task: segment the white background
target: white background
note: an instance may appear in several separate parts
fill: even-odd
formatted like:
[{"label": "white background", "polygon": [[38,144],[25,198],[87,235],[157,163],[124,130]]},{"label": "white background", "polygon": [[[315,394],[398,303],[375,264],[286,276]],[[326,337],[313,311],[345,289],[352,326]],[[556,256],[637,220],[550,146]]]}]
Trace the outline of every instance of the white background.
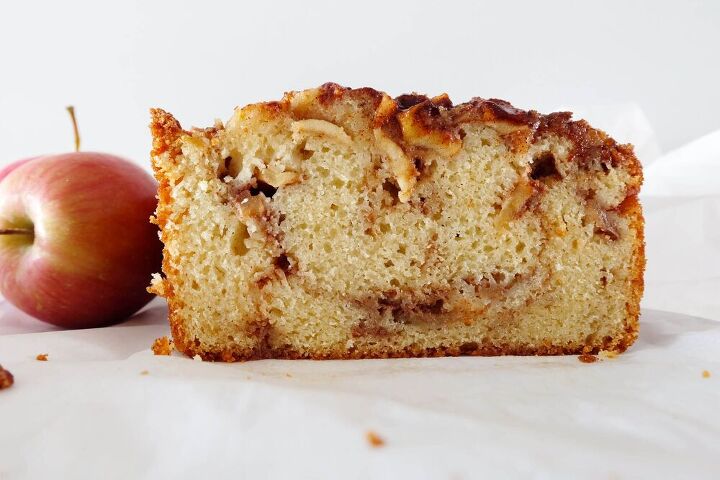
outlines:
[{"label": "white background", "polygon": [[130,1],[3,1],[0,5],[0,165],[21,157],[72,149],[71,129],[64,108],[68,103],[77,106],[84,149],[114,152],[148,165],[148,107],[165,107],[187,126],[210,126],[215,118],[227,119],[236,105],[279,98],[284,91],[309,88],[331,80],[349,86],[372,86],[395,95],[414,90],[430,94],[448,92],[457,103],[475,96],[504,98],[522,107],[543,110],[591,105],[612,105],[637,102],[650,119],[663,150],[669,150],[720,127],[720,1],[524,1],[461,2],[439,1],[362,1],[350,2],[307,0],[294,2]]}]

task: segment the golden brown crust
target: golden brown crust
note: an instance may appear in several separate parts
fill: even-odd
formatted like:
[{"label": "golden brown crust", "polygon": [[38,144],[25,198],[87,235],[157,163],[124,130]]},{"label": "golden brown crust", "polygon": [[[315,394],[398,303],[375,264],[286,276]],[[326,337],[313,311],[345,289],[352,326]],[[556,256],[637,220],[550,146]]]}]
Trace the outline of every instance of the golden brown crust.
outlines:
[{"label": "golden brown crust", "polygon": [[[245,107],[269,118],[288,113],[296,120],[312,117],[312,110],[319,105],[326,108],[348,99],[366,107],[369,126],[378,129],[399,145],[409,158],[419,158],[426,150],[436,150],[451,157],[458,150],[464,136],[463,125],[478,122],[487,124],[501,132],[510,150],[519,151],[551,135],[567,139],[571,145],[570,157],[580,168],[601,170],[610,165],[624,167],[632,177],[626,198],[616,210],[618,214],[631,218],[630,226],[636,233],[631,272],[630,293],[626,308],[624,334],[618,338],[605,338],[598,344],[509,346],[485,344],[473,342],[459,346],[444,346],[429,349],[410,347],[400,351],[357,348],[308,352],[299,352],[286,348],[273,348],[265,342],[258,348],[248,351],[229,346],[215,350],[207,350],[188,337],[179,311],[181,305],[172,288],[172,278],[178,273],[168,250],[164,250],[163,271],[167,275],[162,294],[168,300],[170,325],[176,348],[190,356],[199,355],[203,360],[236,361],[266,358],[306,358],[319,359],[459,356],[596,354],[602,351],[623,352],[636,340],[639,328],[640,300],[643,292],[644,256],[644,222],[637,196],[642,180],[641,166],[630,145],[619,145],[603,132],[593,128],[583,120],[574,121],[568,111],[542,115],[535,111],[523,111],[502,100],[475,98],[466,103],[454,106],[446,94],[432,98],[417,94],[402,95],[394,99],[371,88],[349,89],[330,82],[314,90],[286,94],[282,101],[262,103]],[[163,230],[169,214],[171,184],[157,159],[162,156],[171,162],[180,153],[180,140],[183,135],[198,134],[212,137],[215,129],[186,132],[170,114],[159,109],[153,109],[151,128],[153,135],[153,168],[159,183],[159,203],[155,221]],[[167,232],[162,231],[163,241],[168,244]]]},{"label": "golden brown crust", "polygon": [[[150,127],[153,138],[153,148],[151,152],[152,165],[155,176],[159,183],[158,190],[158,205],[154,222],[160,227],[162,240],[165,246],[169,243],[169,234],[164,228],[170,215],[171,193],[171,185],[158,159],[162,155],[167,153],[168,158],[171,162],[177,155],[181,154],[180,143],[180,138],[189,132],[184,131],[177,120],[170,114],[161,109],[151,109],[151,122]],[[167,298],[170,325],[175,347],[180,351],[186,352],[188,348],[182,320],[177,315],[177,302],[172,283],[166,279],[161,292],[155,292]],[[172,256],[168,248],[164,246],[163,255],[162,270],[167,277],[178,273],[173,266]],[[153,352],[156,347],[153,343]]]},{"label": "golden brown crust", "polygon": [[321,360],[344,359],[377,359],[400,358],[418,358],[456,356],[545,356],[597,354],[601,351],[611,351],[622,353],[629,345],[624,337],[616,340],[610,339],[604,341],[602,345],[589,346],[582,344],[570,346],[541,345],[535,346],[518,346],[491,344],[480,344],[476,342],[471,342],[458,346],[443,346],[435,348],[424,348],[410,347],[400,350],[391,350],[365,349],[361,348],[310,352],[299,352],[290,348],[256,350],[250,351],[236,350],[232,348],[225,348],[207,351],[193,345],[184,350],[178,349],[190,357],[198,355],[205,361],[214,361],[233,362],[266,359],[304,359]]},{"label": "golden brown crust", "polygon": [[618,207],[621,212],[631,218],[631,227],[635,232],[635,242],[633,252],[634,263],[631,268],[630,299],[626,304],[625,334],[615,350],[623,352],[633,344],[638,337],[639,331],[640,302],[644,289],[644,272],[646,264],[644,232],[644,220],[641,207],[637,195],[631,195]]},{"label": "golden brown crust", "polygon": [[184,132],[179,123],[171,114],[161,109],[154,108],[150,110],[151,116],[151,122],[150,126],[153,139],[153,148],[151,152],[153,158],[166,152],[170,153],[170,159],[180,153],[179,145],[177,141]]}]

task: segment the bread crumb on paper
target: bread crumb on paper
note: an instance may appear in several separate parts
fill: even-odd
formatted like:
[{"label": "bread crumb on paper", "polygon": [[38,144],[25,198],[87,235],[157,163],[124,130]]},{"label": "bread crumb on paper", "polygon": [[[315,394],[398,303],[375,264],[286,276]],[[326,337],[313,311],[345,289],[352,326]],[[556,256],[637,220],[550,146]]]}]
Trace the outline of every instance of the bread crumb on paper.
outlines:
[{"label": "bread crumb on paper", "polygon": [[149,374],[149,371],[147,370],[142,370],[139,374],[144,376]]},{"label": "bread crumb on paper", "polygon": [[162,337],[158,338],[153,342],[151,349],[155,355],[163,355],[167,356],[171,354],[173,349],[173,345],[171,339],[170,341],[166,335]]},{"label": "bread crumb on paper", "polygon": [[598,355],[599,358],[603,360],[615,359],[619,356],[618,352],[614,351],[606,350],[601,350]]},{"label": "bread crumb on paper", "polygon": [[46,353],[42,353],[44,354],[39,354],[36,356],[36,360],[39,361],[48,361],[48,354]]},{"label": "bread crumb on paper", "polygon": [[8,388],[12,386],[14,382],[14,377],[10,372],[6,370],[0,365],[0,390]]},{"label": "bread crumb on paper", "polygon": [[703,370],[702,374],[702,378],[710,378],[711,376],[711,372],[707,370]]},{"label": "bread crumb on paper", "polygon": [[366,438],[371,447],[376,448],[377,448],[381,447],[385,445],[385,440],[376,433],[372,431],[368,431],[366,434]]},{"label": "bread crumb on paper", "polygon": [[594,355],[585,353],[579,356],[578,355],[578,360],[583,363],[593,363],[597,361],[598,357]]}]

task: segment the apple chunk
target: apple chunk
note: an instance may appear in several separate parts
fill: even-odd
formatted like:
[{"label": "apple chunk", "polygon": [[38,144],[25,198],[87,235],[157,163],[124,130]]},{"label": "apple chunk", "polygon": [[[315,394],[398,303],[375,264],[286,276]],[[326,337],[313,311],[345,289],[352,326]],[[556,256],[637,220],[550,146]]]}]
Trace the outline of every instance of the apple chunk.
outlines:
[{"label": "apple chunk", "polygon": [[0,291],[13,304],[27,313],[53,324],[68,328],[84,328],[108,325],[126,319],[153,298],[145,289],[153,272],[159,271],[161,260],[161,247],[156,228],[148,222],[156,205],[156,183],[148,173],[126,160],[109,154],[86,152],[78,152],[34,158],[16,167],[0,183]]}]

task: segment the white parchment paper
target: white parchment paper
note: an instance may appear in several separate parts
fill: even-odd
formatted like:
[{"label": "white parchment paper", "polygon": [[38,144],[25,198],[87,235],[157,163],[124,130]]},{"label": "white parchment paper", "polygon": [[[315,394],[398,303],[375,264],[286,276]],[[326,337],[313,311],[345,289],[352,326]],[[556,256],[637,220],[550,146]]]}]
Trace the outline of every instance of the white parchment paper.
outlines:
[{"label": "white parchment paper", "polygon": [[[148,350],[153,338],[168,334],[165,305],[158,299],[128,322],[111,328],[62,332],[25,316],[3,301],[0,305],[0,362],[15,375],[16,385],[0,393],[0,478],[376,478],[448,479],[497,478],[720,478],[720,131],[661,156],[648,124],[637,106],[585,110],[589,119],[622,140],[636,141],[649,158],[645,163],[646,186],[641,197],[646,211],[648,267],[640,339],[626,354],[587,365],[574,357],[457,358],[349,361],[262,361],[228,365],[198,362],[179,355],[156,357]],[[386,441],[382,447],[373,448],[365,437],[370,430]],[[38,353],[49,353],[47,363],[34,360]]]}]

